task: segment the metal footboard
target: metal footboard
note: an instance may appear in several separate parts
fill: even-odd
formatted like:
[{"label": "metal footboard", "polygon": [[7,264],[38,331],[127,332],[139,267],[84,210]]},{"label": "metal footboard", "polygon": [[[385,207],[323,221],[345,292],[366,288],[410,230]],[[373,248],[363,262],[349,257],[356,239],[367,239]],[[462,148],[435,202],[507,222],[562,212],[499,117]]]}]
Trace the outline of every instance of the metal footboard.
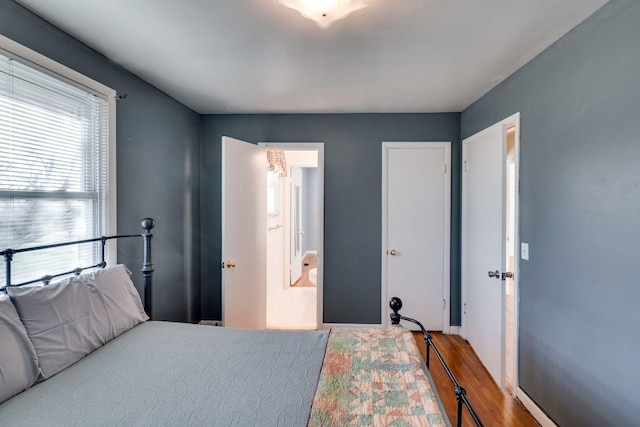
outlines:
[{"label": "metal footboard", "polygon": [[432,348],[434,352],[454,386],[454,392],[458,403],[457,412],[457,426],[460,427],[462,424],[462,405],[466,406],[476,425],[482,427],[483,425],[479,417],[466,396],[466,390],[460,385],[452,372],[438,350],[432,339],[432,337],[420,322],[414,319],[400,315],[398,312],[402,307],[402,302],[400,298],[395,297],[390,300],[389,305],[393,313],[389,314],[393,325],[399,325],[401,319],[416,324],[421,330],[424,336],[424,340],[426,345],[426,351],[425,360],[427,368],[429,368],[430,358],[430,349]]}]

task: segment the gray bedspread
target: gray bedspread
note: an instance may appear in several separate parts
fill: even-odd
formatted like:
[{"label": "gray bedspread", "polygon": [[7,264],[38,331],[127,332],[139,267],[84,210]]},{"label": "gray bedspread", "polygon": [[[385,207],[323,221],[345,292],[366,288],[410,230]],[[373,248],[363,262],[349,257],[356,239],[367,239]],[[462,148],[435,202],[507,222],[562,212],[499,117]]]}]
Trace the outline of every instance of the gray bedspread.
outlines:
[{"label": "gray bedspread", "polygon": [[155,321],[142,324],[127,332],[54,377],[36,385],[0,406],[0,425],[5,426],[248,426],[305,426],[308,419],[327,341],[328,331],[252,331]]}]

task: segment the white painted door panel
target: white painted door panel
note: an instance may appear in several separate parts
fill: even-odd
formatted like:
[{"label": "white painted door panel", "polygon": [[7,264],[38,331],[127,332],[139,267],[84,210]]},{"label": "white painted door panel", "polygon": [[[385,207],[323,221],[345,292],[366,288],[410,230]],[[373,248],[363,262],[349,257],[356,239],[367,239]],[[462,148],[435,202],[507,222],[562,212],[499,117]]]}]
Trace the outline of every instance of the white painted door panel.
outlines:
[{"label": "white painted door panel", "polygon": [[[223,136],[222,145],[222,257],[224,265],[222,277],[222,318],[224,326],[241,328],[262,329],[266,328],[266,232],[267,218],[266,195],[266,154],[264,148],[253,144]],[[231,262],[236,262],[234,267],[226,265]]]},{"label": "white painted door panel", "polygon": [[502,388],[504,369],[504,331],[503,327],[504,307],[504,282],[501,278],[489,277],[489,271],[503,273],[504,269],[505,220],[504,216],[505,184],[505,134],[502,124],[497,124],[463,141],[462,241],[462,280],[464,291],[464,299],[463,328],[465,336],[497,384]]},{"label": "white painted door panel", "polygon": [[445,198],[445,178],[449,178],[445,171],[445,148],[390,148],[387,153],[387,275],[387,299],[394,296],[400,297],[403,302],[402,314],[420,321],[429,330],[443,330],[443,302],[445,298],[443,294],[445,275],[448,281],[448,262],[444,262],[449,255],[445,250],[445,233],[450,232],[445,225],[445,204],[450,202]]}]

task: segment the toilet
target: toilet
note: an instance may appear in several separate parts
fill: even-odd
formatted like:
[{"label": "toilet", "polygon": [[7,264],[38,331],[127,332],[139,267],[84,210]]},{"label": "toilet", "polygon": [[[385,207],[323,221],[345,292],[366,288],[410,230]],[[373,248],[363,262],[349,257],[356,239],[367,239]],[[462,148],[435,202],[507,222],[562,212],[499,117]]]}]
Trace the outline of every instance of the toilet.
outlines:
[{"label": "toilet", "polygon": [[313,268],[309,270],[309,279],[313,284],[317,286],[317,268]]}]

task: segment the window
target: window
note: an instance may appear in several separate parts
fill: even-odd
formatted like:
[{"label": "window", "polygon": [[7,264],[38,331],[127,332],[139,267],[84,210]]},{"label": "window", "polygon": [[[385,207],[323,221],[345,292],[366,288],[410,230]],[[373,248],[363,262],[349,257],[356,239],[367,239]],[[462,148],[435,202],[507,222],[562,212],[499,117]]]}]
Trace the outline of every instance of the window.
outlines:
[{"label": "window", "polygon": [[[18,248],[83,239],[109,234],[114,206],[110,204],[109,160],[110,102],[107,96],[69,80],[4,51],[0,51],[0,248]],[[100,256],[99,244],[85,244],[14,255],[12,284],[95,264]],[[0,270],[0,286],[4,285],[5,272],[3,266]]]},{"label": "window", "polygon": [[267,212],[268,216],[279,216],[279,192],[280,172],[267,171]]}]

